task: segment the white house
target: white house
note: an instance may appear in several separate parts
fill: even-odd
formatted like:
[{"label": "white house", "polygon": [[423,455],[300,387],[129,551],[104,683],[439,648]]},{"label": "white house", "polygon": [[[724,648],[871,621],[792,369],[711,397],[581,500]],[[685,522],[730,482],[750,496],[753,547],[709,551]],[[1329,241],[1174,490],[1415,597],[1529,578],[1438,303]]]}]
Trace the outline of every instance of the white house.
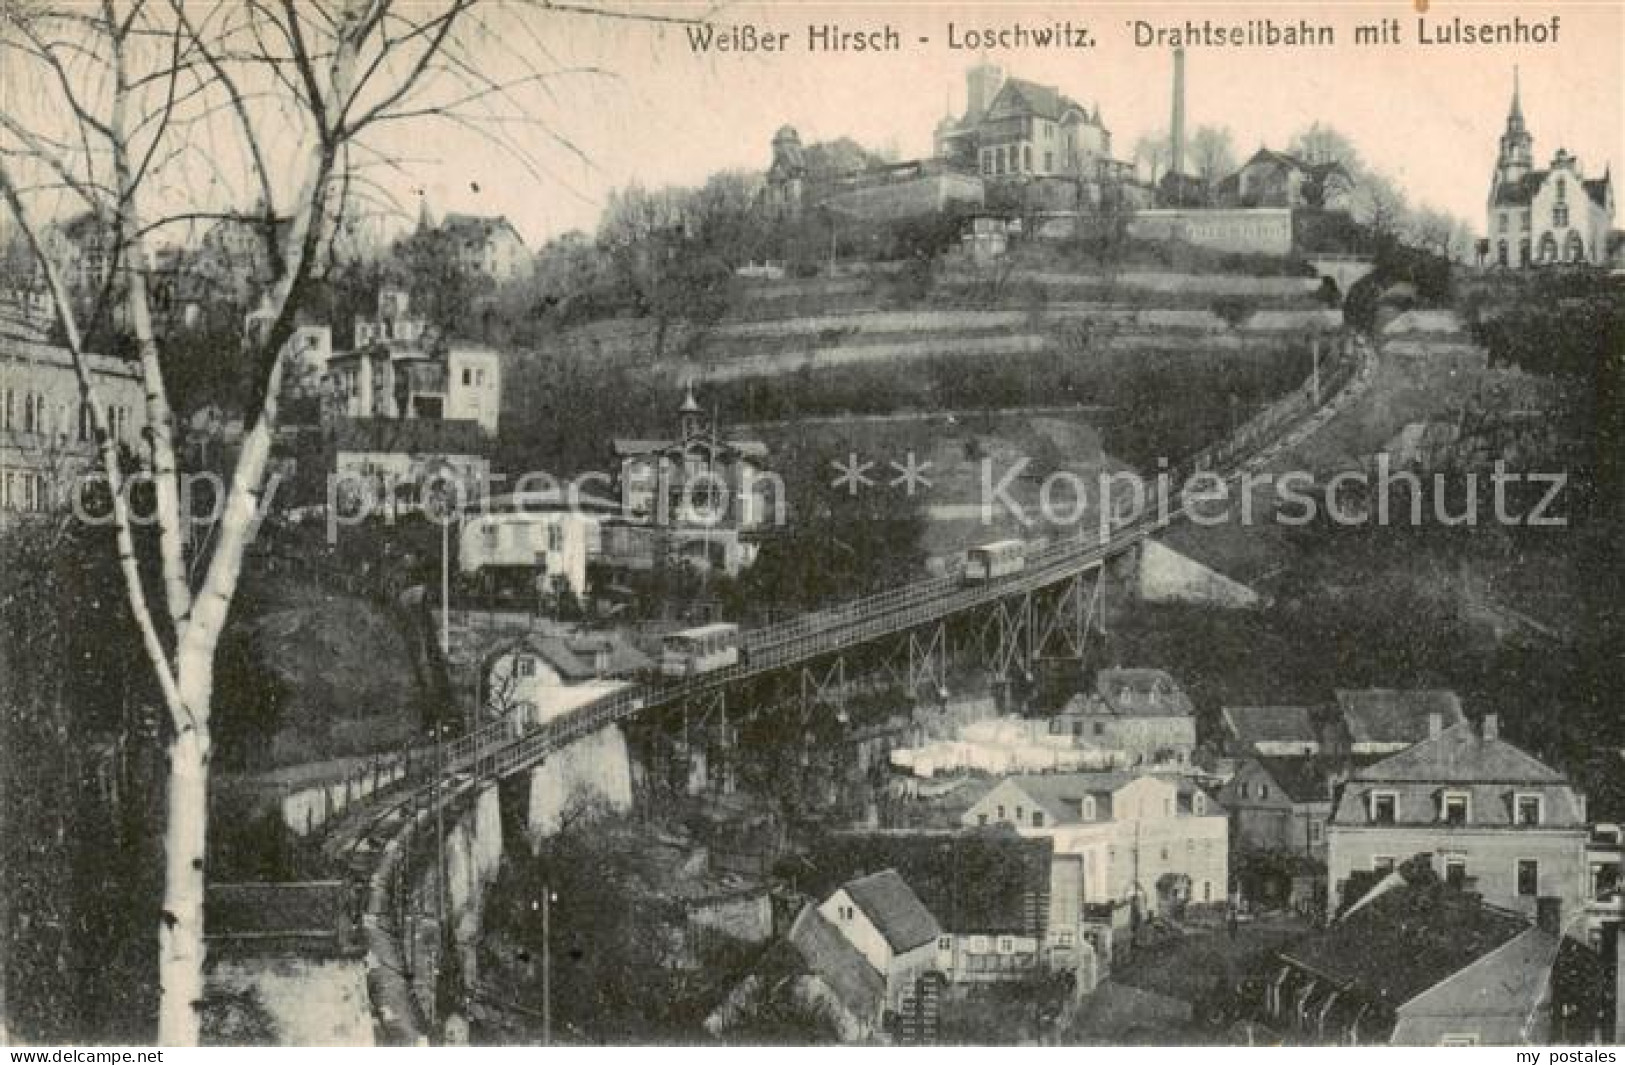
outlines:
[{"label": "white house", "polygon": [[818,906],[818,913],[841,933],[884,980],[887,1008],[898,1009],[918,977],[937,969],[938,940],[943,933],[937,921],[895,870],[889,869],[846,882]]},{"label": "white house", "polygon": [[[1092,903],[1131,903],[1148,912],[1176,900],[1207,904],[1225,901],[1228,885],[1228,820],[1224,810],[1189,779],[1125,772],[1014,775],[1000,782],[960,817],[964,826],[1011,825],[1023,836],[1048,838],[1053,841],[1056,871],[1065,869],[1068,856],[1076,859],[1077,880],[1062,882],[1052,873],[1051,934],[1082,931],[1081,906]],[[1056,903],[1075,896],[1077,912],[1070,903]]]},{"label": "white house", "polygon": [[562,579],[579,599],[587,594],[587,560],[598,553],[601,520],[619,510],[613,501],[563,488],[513,493],[493,497],[466,514],[459,535],[459,571],[466,575],[485,574],[495,581],[514,580],[533,583],[538,576]]},{"label": "white house", "polygon": [[653,666],[652,661],[625,641],[607,633],[545,634],[527,634],[500,649],[486,661],[483,701],[493,716],[513,718],[523,729],[538,724],[585,703],[624,688],[630,679]]}]

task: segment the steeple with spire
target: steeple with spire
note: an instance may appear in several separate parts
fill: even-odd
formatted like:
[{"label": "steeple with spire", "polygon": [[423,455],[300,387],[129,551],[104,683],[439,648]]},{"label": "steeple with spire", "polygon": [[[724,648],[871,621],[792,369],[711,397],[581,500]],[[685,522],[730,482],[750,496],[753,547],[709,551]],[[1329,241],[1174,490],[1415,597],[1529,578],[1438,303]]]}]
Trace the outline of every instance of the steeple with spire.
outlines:
[{"label": "steeple with spire", "polygon": [[1514,86],[1505,131],[1500,139],[1500,146],[1497,164],[1497,183],[1513,183],[1521,180],[1532,170],[1532,137],[1526,128],[1521,103],[1519,71],[1514,67]]},{"label": "steeple with spire", "polygon": [[692,380],[685,383],[685,396],[678,410],[680,439],[686,440],[700,435],[704,428],[704,412],[694,394]]}]

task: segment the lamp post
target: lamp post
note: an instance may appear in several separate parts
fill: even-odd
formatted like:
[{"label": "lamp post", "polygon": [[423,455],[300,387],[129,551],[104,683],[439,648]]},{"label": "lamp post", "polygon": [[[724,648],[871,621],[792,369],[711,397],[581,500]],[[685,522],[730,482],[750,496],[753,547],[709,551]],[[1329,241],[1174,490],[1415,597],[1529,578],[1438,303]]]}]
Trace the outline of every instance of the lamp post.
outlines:
[{"label": "lamp post", "polygon": [[550,911],[551,903],[557,901],[557,896],[549,884],[544,884],[542,895],[539,901],[533,899],[531,905],[533,912],[539,909],[542,917],[542,957],[543,1045],[552,1045],[551,983],[551,944]]}]

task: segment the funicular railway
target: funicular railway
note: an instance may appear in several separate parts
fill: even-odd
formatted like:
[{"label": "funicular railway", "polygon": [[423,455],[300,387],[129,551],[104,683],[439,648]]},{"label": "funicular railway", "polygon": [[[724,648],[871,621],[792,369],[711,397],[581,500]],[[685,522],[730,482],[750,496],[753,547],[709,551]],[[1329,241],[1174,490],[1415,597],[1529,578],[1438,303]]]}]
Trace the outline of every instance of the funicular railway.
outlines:
[{"label": "funicular railway", "polygon": [[[482,782],[530,770],[569,744],[638,715],[674,707],[777,674],[809,669],[851,650],[888,640],[905,641],[911,660],[941,653],[940,642],[915,636],[938,628],[950,619],[981,611],[998,632],[997,667],[1019,666],[1056,628],[1085,621],[1082,580],[1188,514],[1207,494],[1187,499],[1182,487],[1199,472],[1230,485],[1303,440],[1354,398],[1371,376],[1373,362],[1366,340],[1349,334],[1314,377],[1239,427],[1230,438],[1191,457],[1165,476],[1169,495],[1111,523],[1107,536],[1078,536],[1030,546],[1023,565],[1003,575],[968,579],[962,572],[934,577],[738,634],[740,653],[733,663],[688,677],[671,677],[634,685],[524,729],[509,721],[493,722],[433,748],[430,757],[420,757],[400,785],[376,797],[359,817],[345,818],[327,838],[327,852],[345,861],[364,889],[364,920],[371,955],[379,961],[371,983],[375,1007],[398,1039],[418,1028],[404,1016],[418,1013],[411,989],[400,981],[399,889],[408,874],[409,836],[435,813]],[[1069,601],[1052,593],[1071,582],[1070,618],[1036,616],[1033,603],[1046,592],[1055,611]],[[933,674],[910,663],[907,682],[912,685]]]}]

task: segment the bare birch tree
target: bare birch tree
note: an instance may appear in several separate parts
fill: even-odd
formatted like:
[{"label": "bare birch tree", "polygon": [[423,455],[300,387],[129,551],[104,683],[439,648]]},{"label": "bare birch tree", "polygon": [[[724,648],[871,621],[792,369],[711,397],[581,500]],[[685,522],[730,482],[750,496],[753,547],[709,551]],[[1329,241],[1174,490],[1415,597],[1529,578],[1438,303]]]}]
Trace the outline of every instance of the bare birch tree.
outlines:
[{"label": "bare birch tree", "polygon": [[[532,122],[514,94],[559,72],[535,67],[548,50],[519,16],[523,4],[454,0],[248,0],[243,4],[189,3],[184,0],[11,0],[0,8],[0,61],[8,103],[0,118],[0,192],[44,275],[97,444],[97,464],[110,490],[119,564],[131,613],[163,698],[169,727],[163,910],[158,932],[160,993],[157,1039],[165,1045],[196,1045],[203,997],[205,848],[215,654],[262,509],[288,343],[301,306],[330,256],[340,212],[394,162],[371,136],[406,122],[452,121],[474,130],[541,178],[535,156],[514,132],[514,124]],[[248,340],[251,374],[245,433],[207,549],[188,543],[160,330],[155,325],[150,240],[164,225],[221,219],[250,227],[262,248],[271,328]],[[157,559],[137,552],[124,474],[87,350],[85,313],[54,254],[49,226],[68,209],[89,212],[113,250],[113,268],[99,294],[116,305],[138,353],[147,425],[143,451],[155,498]],[[536,4],[556,17],[633,17],[657,22],[683,20],[568,5]],[[534,122],[527,129],[574,149]],[[237,173],[249,174],[248,188],[234,187]]]}]

